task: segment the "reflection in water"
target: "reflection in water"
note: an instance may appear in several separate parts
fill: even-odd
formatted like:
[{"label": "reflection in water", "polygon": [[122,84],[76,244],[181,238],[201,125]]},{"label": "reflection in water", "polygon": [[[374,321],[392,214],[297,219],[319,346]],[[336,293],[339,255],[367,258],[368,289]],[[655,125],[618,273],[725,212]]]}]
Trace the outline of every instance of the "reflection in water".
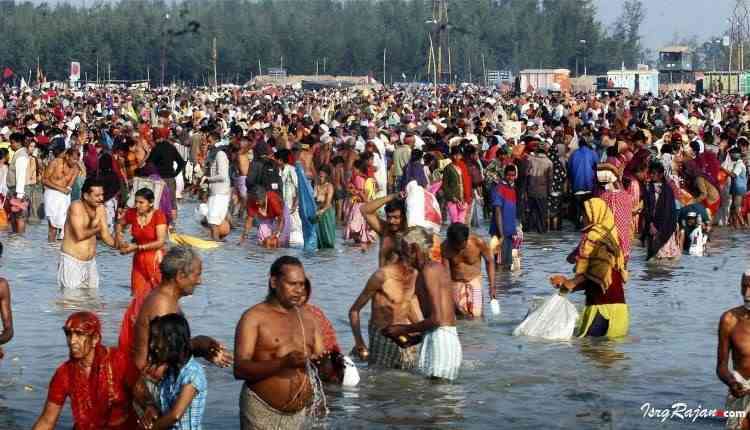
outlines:
[{"label": "reflection in water", "polygon": [[581,338],[579,342],[579,352],[595,365],[601,367],[610,368],[616,365],[618,361],[627,359],[626,354],[615,349],[616,346],[627,341],[627,339],[616,339],[612,340],[587,337],[588,338]]}]

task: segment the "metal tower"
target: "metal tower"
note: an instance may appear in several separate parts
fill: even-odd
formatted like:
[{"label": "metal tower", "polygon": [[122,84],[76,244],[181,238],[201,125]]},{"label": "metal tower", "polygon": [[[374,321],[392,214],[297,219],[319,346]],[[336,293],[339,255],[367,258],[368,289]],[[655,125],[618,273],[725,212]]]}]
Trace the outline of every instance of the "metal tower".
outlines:
[{"label": "metal tower", "polygon": [[[449,37],[448,4],[448,0],[432,0],[432,18],[425,23],[431,25],[430,36],[430,50],[428,54],[428,75],[433,76],[440,82],[446,83],[451,81],[452,72],[451,61],[451,56],[449,44]],[[436,69],[431,70],[432,66]]]}]

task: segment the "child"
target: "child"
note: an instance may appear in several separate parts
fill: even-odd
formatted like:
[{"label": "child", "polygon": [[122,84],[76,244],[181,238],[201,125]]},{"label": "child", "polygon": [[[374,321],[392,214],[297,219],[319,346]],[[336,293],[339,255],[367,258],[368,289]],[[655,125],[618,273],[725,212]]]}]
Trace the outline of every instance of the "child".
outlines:
[{"label": "child", "polygon": [[158,402],[160,409],[160,415],[153,423],[150,429],[200,430],[206,401],[207,383],[203,367],[193,358],[190,347],[190,328],[185,318],[178,314],[169,314],[153,319],[150,324],[149,345],[149,365],[159,380],[158,387]]}]

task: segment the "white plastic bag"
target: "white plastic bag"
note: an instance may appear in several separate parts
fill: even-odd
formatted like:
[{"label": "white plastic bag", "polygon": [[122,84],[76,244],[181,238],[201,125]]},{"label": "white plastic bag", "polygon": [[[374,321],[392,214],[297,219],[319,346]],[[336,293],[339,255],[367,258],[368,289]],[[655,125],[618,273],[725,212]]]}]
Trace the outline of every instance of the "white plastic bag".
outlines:
[{"label": "white plastic bag", "polygon": [[442,217],[440,207],[434,195],[422,187],[415,181],[410,181],[406,187],[406,207],[407,223],[408,227],[418,226],[423,227],[434,234],[439,234],[442,223]]},{"label": "white plastic bag", "polygon": [[689,237],[690,243],[689,251],[689,255],[694,256],[703,256],[705,249],[706,238],[702,231],[702,227],[698,225],[691,233]]},{"label": "white plastic bag", "polygon": [[569,340],[573,335],[578,317],[578,313],[574,305],[564,296],[558,293],[554,293],[551,297],[530,313],[519,326],[514,329],[513,336],[519,336],[523,335],[533,337],[537,337],[549,340]]}]

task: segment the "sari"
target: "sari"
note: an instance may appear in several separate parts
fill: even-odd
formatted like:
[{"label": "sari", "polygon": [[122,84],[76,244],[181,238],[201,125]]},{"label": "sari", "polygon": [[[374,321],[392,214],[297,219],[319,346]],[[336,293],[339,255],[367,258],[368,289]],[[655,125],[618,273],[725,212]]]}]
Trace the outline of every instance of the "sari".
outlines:
[{"label": "sari", "polygon": [[[621,249],[614,215],[605,201],[599,198],[592,198],[584,203],[584,210],[590,224],[584,228],[582,240],[579,245],[575,269],[576,275],[583,275],[585,279],[582,285],[586,295],[586,304],[579,320],[577,336],[606,336],[612,338],[627,335],[629,324],[629,309],[625,301],[623,287],[628,278],[624,254]],[[599,324],[603,319],[606,329]]]},{"label": "sari", "polygon": [[[144,296],[161,283],[161,275],[159,267],[164,253],[164,249],[148,250],[136,252],[133,257],[133,264],[131,276],[131,296]],[[130,225],[133,238],[138,245],[144,245],[153,242],[157,240],[157,225],[167,225],[167,216],[159,209],[155,209],[150,221],[147,225],[141,226],[138,222],[136,209],[130,207],[125,214],[125,222]]]},{"label": "sari", "polygon": [[[135,428],[135,417],[132,411],[129,387],[133,387],[138,376],[134,367],[130,366],[127,354],[120,349],[104,347],[100,341],[95,346],[94,360],[88,376],[76,360],[70,359],[58,367],[50,383],[47,400],[51,403],[62,406],[66,398],[70,397],[72,413],[75,423],[74,428],[78,430],[127,429]],[[71,315],[65,323],[66,328],[82,332],[89,335],[98,334],[101,340],[101,324],[95,314],[88,312],[78,312]]]},{"label": "sari", "polygon": [[317,205],[312,187],[304,172],[302,164],[298,161],[295,166],[298,180],[298,211],[301,219],[304,241],[304,250],[308,251],[312,251],[318,248],[317,228],[315,224],[315,219],[317,211]]}]

